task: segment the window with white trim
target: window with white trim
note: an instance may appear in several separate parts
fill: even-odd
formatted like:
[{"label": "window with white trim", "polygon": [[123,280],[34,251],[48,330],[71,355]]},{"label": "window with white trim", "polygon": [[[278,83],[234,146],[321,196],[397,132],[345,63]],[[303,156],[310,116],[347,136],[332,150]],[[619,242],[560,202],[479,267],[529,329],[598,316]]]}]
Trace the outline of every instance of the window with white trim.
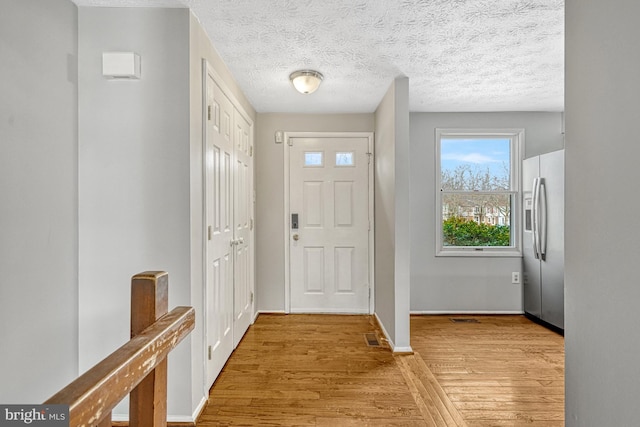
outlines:
[{"label": "window with white trim", "polygon": [[521,148],[524,142],[524,129],[473,130],[453,129],[436,129],[436,256],[521,256],[519,220]]}]

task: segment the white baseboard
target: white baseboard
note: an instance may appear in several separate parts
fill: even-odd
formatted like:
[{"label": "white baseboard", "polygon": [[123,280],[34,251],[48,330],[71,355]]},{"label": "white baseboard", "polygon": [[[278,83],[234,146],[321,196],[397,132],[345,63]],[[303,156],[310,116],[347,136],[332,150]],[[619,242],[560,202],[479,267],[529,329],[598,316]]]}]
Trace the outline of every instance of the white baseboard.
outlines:
[{"label": "white baseboard", "polygon": [[524,311],[500,310],[487,310],[489,311],[481,310],[414,310],[410,311],[410,315],[447,315],[451,314],[470,315],[519,315],[524,314]]},{"label": "white baseboard", "polygon": [[[167,415],[167,423],[191,424],[195,424],[195,416],[175,416]],[[117,414],[112,416],[112,422],[116,422],[127,423],[129,422],[129,415],[119,415]]]},{"label": "white baseboard", "polygon": [[383,324],[376,312],[373,314],[375,318],[377,323],[381,329],[385,338],[389,344],[392,350],[394,349],[395,345],[391,339]]},{"label": "white baseboard", "polygon": [[318,309],[314,309],[292,310],[289,312],[292,314],[330,314],[351,315],[368,315],[369,313],[368,309],[361,311],[347,311],[339,309],[331,309],[322,308]]},{"label": "white baseboard", "polygon": [[191,424],[191,423],[195,424],[195,419],[191,416],[192,417],[186,416],[167,416],[167,423],[186,423]]},{"label": "white baseboard", "polygon": [[[208,396],[204,396],[193,412],[192,416],[177,416],[167,415],[167,422],[170,423],[191,424],[195,424],[198,417],[206,405],[208,400]],[[119,414],[115,414],[111,417],[113,422],[129,422],[129,417],[127,413],[127,415]]]},{"label": "white baseboard", "polygon": [[204,409],[208,401],[208,396],[203,396],[202,400],[201,401],[197,406],[194,411],[192,415],[192,417],[194,424],[196,423],[199,416]]},{"label": "white baseboard", "polygon": [[257,318],[259,314],[285,314],[287,313],[283,310],[258,310],[256,314],[256,318]]},{"label": "white baseboard", "polygon": [[412,347],[408,346],[406,347],[396,346],[394,342],[391,340],[389,335],[378,315],[375,312],[373,315],[382,331],[393,353],[413,353]]},{"label": "white baseboard", "polygon": [[354,311],[348,312],[337,310],[332,311],[325,309],[311,309],[307,310],[303,310],[297,311],[298,310],[293,310],[289,313],[284,310],[257,310],[254,320],[258,317],[259,314],[332,314],[355,315],[368,315],[370,314],[368,310],[353,312]]}]

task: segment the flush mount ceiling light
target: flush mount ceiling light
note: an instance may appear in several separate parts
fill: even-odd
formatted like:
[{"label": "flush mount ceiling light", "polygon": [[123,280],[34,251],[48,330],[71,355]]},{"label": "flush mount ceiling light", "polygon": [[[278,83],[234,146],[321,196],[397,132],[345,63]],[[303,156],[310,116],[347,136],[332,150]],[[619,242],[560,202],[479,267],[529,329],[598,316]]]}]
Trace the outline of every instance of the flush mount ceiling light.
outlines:
[{"label": "flush mount ceiling light", "polygon": [[310,94],[317,90],[319,86],[323,79],[323,75],[319,72],[312,70],[300,70],[294,72],[289,76],[290,80],[297,91],[304,94]]}]

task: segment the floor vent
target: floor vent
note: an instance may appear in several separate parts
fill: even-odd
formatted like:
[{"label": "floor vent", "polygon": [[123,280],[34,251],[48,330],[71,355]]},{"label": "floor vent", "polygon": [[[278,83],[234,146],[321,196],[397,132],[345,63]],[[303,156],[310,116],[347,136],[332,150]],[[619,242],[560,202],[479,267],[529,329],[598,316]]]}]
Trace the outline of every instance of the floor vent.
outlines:
[{"label": "floor vent", "polygon": [[479,321],[477,319],[473,318],[450,318],[450,320],[454,323],[479,323]]},{"label": "floor vent", "polygon": [[365,333],[364,335],[365,341],[369,347],[378,347],[381,345],[380,344],[377,337],[375,333]]}]

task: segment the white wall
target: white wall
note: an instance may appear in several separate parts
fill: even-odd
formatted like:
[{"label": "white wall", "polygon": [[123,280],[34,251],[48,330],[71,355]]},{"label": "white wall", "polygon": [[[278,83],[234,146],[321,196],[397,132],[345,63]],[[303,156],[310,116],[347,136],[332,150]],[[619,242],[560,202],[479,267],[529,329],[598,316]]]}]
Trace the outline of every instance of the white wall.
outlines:
[{"label": "white wall", "polygon": [[411,311],[419,312],[519,312],[523,310],[521,285],[511,285],[511,271],[521,271],[521,258],[457,257],[435,257],[436,212],[435,207],[435,128],[525,128],[525,158],[563,148],[562,123],[561,113],[412,113],[410,118],[411,134],[411,158],[413,162],[411,170]]},{"label": "white wall", "polygon": [[[284,217],[284,168],[289,166],[284,165],[283,144],[275,144],[274,137],[275,130],[307,132],[372,132],[374,128],[374,114],[342,114],[326,115],[271,113],[258,115],[257,121],[255,169],[257,198],[256,204],[256,306],[259,311],[281,312],[285,310],[285,300]],[[308,102],[314,102],[311,94]]]},{"label": "white wall", "polygon": [[410,351],[409,334],[410,245],[410,186],[409,119],[408,99],[409,89],[407,78],[398,78],[393,82],[376,110],[375,158],[375,311],[395,351]]},{"label": "white wall", "polygon": [[[190,239],[189,49],[189,11],[184,9],[92,8],[80,7],[79,12],[79,194],[79,338],[80,370],[85,371],[129,339],[130,277],[143,270],[164,270],[169,272],[169,307],[191,304]],[[170,420],[189,420],[192,408],[190,341],[189,336],[169,356],[168,416]],[[140,54],[142,63],[142,79],[130,81],[114,81],[103,78],[101,73],[102,55],[104,51],[131,51]],[[125,404],[114,410],[114,418],[128,415]]]},{"label": "white wall", "polygon": [[640,288],[637,265],[640,252],[640,236],[636,212],[640,211],[640,201],[638,197],[640,147],[637,128],[640,118],[638,71],[640,67],[640,28],[636,20],[640,14],[640,3],[632,0],[623,0],[612,3],[593,0],[567,0],[566,5],[566,167],[565,308],[566,390],[566,426],[636,426],[640,417],[640,367],[638,355],[640,351],[639,317]]},{"label": "white wall", "polygon": [[41,403],[76,377],[78,370],[77,341],[78,286],[77,269],[77,83],[75,66],[77,53],[77,8],[67,0],[4,0],[0,6],[0,163],[0,342],[0,403]]}]

